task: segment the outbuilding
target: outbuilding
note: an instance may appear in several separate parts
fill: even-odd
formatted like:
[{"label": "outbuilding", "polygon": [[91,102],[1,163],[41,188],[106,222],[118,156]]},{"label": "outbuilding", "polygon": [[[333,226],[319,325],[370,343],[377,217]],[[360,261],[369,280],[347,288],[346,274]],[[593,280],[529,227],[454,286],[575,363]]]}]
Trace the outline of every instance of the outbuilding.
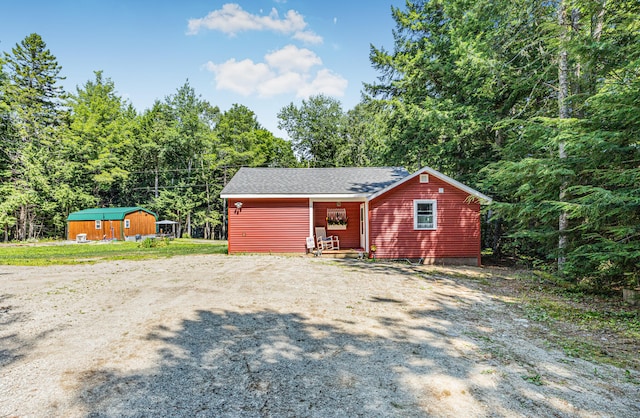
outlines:
[{"label": "outbuilding", "polygon": [[140,236],[155,235],[157,217],[155,213],[141,207],[111,207],[107,208],[91,208],[71,213],[67,218],[68,228],[68,240],[74,240],[78,239],[78,235],[88,240],[126,240],[127,237]]},{"label": "outbuilding", "polygon": [[304,253],[307,249],[306,243],[317,243],[316,227],[324,228],[328,235],[337,236],[341,247],[374,254],[379,259],[420,259],[425,263],[480,265],[481,240],[480,227],[480,204],[491,203],[491,198],[429,167],[425,167],[412,174],[399,167],[353,168],[241,168],[221,192],[221,197],[228,199],[228,253]]}]

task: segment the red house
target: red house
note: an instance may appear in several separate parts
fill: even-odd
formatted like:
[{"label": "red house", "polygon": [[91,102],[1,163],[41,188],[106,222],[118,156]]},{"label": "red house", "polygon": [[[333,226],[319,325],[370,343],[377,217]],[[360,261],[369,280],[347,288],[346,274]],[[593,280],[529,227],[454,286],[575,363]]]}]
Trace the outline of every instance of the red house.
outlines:
[{"label": "red house", "polygon": [[241,168],[221,192],[221,197],[228,199],[228,253],[303,253],[307,251],[306,238],[315,236],[315,227],[325,227],[327,235],[339,236],[340,248],[374,252],[377,259],[422,259],[424,263],[439,263],[480,265],[480,204],[492,202],[489,197],[429,167],[423,168],[412,174],[399,167],[378,168]]}]

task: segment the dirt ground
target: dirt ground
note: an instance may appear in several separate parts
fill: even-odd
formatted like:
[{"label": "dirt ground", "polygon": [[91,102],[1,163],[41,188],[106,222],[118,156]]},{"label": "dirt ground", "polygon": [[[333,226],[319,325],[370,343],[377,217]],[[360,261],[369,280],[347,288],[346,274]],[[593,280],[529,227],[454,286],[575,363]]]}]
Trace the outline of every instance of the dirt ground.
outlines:
[{"label": "dirt ground", "polygon": [[[118,417],[123,416],[293,416],[297,417],[376,416],[508,417],[512,416],[603,417],[640,417],[640,387],[622,370],[573,358],[551,348],[544,338],[528,339],[526,331],[531,324],[512,306],[481,290],[476,282],[423,266],[272,256],[193,256],[149,261],[124,261],[75,266],[31,267],[0,266],[0,416]],[[456,273],[478,271],[457,269]]]}]

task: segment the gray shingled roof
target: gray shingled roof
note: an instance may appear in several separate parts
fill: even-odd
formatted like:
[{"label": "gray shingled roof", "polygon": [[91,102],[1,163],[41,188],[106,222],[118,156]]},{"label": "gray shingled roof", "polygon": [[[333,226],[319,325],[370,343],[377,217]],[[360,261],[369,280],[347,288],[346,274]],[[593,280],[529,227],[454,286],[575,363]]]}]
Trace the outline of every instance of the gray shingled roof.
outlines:
[{"label": "gray shingled roof", "polygon": [[358,194],[365,196],[375,193],[409,175],[405,169],[400,167],[379,167],[371,168],[351,167],[349,168],[241,168],[224,188],[221,193],[222,197],[241,195],[348,195]]}]

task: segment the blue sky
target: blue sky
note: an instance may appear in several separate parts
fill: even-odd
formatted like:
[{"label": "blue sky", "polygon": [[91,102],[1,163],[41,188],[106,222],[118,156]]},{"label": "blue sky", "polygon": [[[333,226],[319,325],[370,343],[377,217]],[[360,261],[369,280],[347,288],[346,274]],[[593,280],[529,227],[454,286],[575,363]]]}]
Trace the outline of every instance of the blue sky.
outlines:
[{"label": "blue sky", "polygon": [[250,1],[90,0],[24,0],[3,2],[0,29],[0,50],[6,52],[31,33],[39,33],[62,67],[65,90],[72,92],[94,77],[93,71],[102,70],[104,76],[112,79],[119,94],[131,102],[140,113],[155,101],[172,94],[187,80],[203,98],[225,111],[235,103],[243,104],[255,112],[261,124],[279,136],[286,136],[277,127],[277,112],[291,102],[299,105],[302,99],[321,92],[341,101],[345,112],[359,102],[363,82],[373,82],[378,74],[372,68],[368,58],[370,44],[389,49],[393,48],[391,6],[402,7],[405,0],[369,0],[365,2],[327,0],[323,1],[281,0]]}]

